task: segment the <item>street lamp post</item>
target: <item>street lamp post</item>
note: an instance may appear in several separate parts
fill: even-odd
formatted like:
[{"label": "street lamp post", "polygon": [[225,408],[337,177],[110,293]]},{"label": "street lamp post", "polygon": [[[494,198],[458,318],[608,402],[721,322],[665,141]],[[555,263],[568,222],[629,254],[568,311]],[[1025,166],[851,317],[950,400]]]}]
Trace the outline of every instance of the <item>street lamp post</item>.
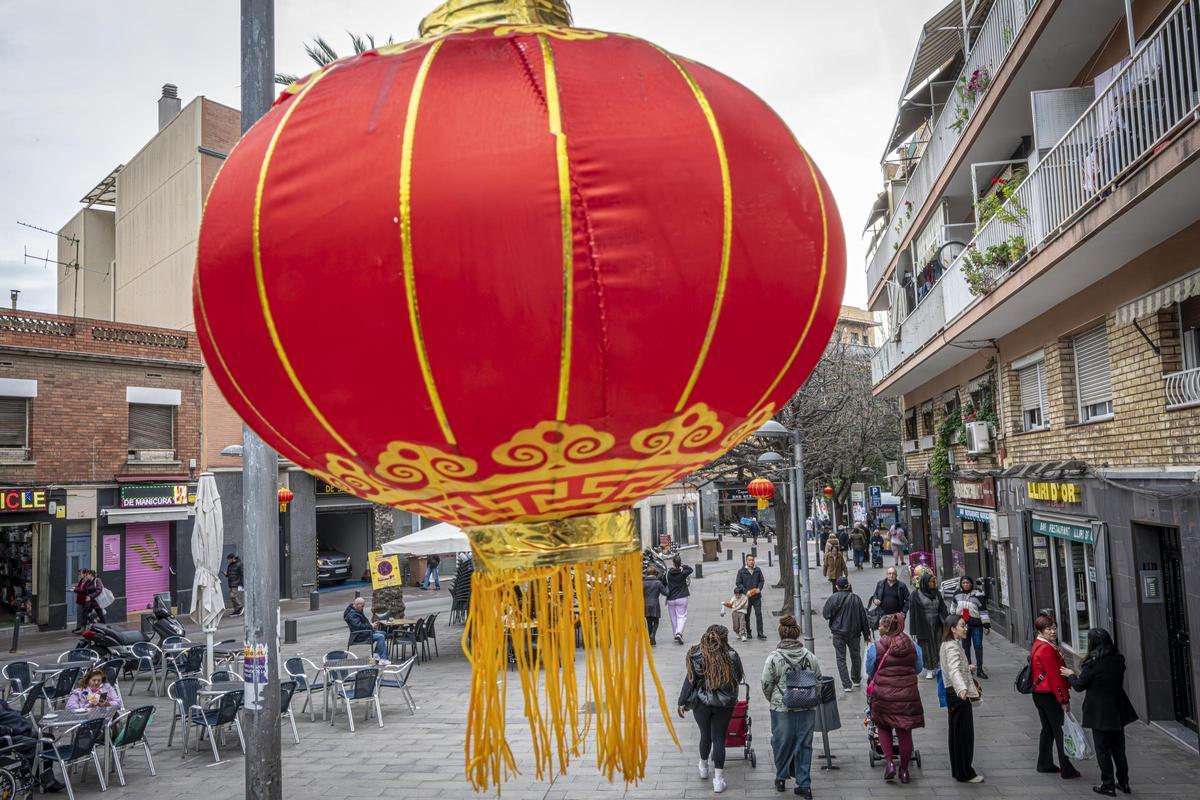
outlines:
[{"label": "street lamp post", "polygon": [[803,453],[799,430],[789,431],[782,425],[772,420],[765,423],[757,430],[755,435],[766,438],[791,438],[793,449],[791,485],[792,503],[791,515],[792,531],[793,602],[795,614],[803,620],[804,643],[810,652],[815,652],[812,628],[812,604],[807,547],[806,541],[800,546],[805,533],[806,514],[805,510]]},{"label": "street lamp post", "polygon": [[[245,642],[254,648],[246,663],[245,722],[246,726],[245,797],[249,800],[282,800],[280,723],[281,693],[279,683],[279,586],[277,497],[278,457],[248,425],[242,428],[245,582]],[[241,0],[241,127],[243,134],[269,109],[274,95],[274,0]]]}]

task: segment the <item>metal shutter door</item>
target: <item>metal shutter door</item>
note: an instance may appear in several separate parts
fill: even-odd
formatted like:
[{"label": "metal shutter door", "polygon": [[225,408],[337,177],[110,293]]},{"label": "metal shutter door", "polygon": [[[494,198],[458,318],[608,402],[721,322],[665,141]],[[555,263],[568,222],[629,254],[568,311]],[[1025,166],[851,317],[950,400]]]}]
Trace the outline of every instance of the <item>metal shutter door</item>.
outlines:
[{"label": "metal shutter door", "polygon": [[169,591],[169,545],[170,523],[131,523],[126,525],[125,554],[125,587],[127,615],[133,616],[151,605],[155,593]]},{"label": "metal shutter door", "polygon": [[174,407],[169,405],[129,404],[129,450],[173,450],[173,419]]},{"label": "metal shutter door", "polygon": [[28,402],[27,398],[0,397],[0,447],[7,448],[26,448],[27,418],[27,406]]},{"label": "metal shutter door", "polygon": [[1076,382],[1079,405],[1083,408],[1112,400],[1109,353],[1106,328],[1101,326],[1074,338],[1073,343],[1076,373]]}]

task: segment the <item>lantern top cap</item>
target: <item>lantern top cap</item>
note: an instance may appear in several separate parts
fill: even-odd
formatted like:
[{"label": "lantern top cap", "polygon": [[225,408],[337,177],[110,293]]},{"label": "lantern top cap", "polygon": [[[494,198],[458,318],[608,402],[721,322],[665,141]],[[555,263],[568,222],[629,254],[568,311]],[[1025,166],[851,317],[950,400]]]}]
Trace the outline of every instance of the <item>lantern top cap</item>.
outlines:
[{"label": "lantern top cap", "polygon": [[421,37],[438,35],[461,25],[490,25],[506,23],[517,24],[543,24],[559,26],[572,26],[572,16],[567,0],[447,0],[422,20],[418,28]]},{"label": "lantern top cap", "polygon": [[784,458],[780,454],[773,451],[767,451],[757,457],[757,463],[762,464],[766,464],[783,462]]}]

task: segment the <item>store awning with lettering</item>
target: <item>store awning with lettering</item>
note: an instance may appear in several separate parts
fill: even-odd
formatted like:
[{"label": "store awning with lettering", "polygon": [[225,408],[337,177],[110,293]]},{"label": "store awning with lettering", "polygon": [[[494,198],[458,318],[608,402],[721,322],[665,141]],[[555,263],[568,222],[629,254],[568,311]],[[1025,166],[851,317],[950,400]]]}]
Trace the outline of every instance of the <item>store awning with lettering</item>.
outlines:
[{"label": "store awning with lettering", "polygon": [[1094,544],[1094,532],[1089,520],[1080,519],[1072,521],[1059,517],[1051,517],[1035,514],[1032,517],[1032,533],[1049,536],[1087,544]]},{"label": "store awning with lettering", "polygon": [[995,517],[995,513],[988,509],[981,508],[959,504],[956,507],[956,513],[959,518],[980,522],[991,523]]},{"label": "store awning with lettering", "polygon": [[1127,325],[1142,317],[1149,315],[1200,294],[1200,269],[1197,269],[1148,293],[1118,307],[1116,311],[1115,325],[1120,326]]}]

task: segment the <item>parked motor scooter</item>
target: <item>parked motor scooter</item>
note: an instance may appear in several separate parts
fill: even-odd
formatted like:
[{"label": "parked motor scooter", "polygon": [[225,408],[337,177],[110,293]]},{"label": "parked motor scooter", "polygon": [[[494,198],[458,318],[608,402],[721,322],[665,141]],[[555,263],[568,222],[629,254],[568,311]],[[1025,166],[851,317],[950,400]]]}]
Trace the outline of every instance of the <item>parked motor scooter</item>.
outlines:
[{"label": "parked motor scooter", "polygon": [[152,642],[157,636],[157,643],[160,647],[168,636],[184,636],[185,628],[171,612],[165,593],[156,596],[150,613],[142,614],[140,630],[131,630],[104,623],[95,622],[82,631],[79,646],[90,648],[106,658],[130,655],[132,645],[141,642]]}]

